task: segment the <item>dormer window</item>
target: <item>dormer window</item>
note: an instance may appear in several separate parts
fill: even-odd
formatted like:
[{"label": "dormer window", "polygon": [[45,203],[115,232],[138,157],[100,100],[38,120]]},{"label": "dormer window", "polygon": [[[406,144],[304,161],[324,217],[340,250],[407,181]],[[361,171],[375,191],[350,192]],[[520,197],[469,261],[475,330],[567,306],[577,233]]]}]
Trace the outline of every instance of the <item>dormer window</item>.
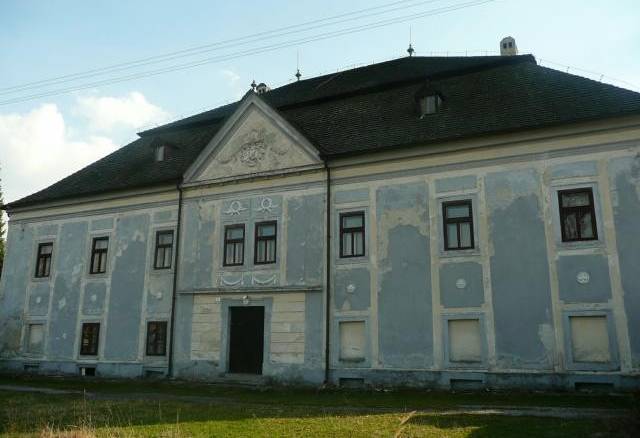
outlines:
[{"label": "dormer window", "polygon": [[157,145],[154,150],[155,154],[155,161],[158,162],[164,161],[166,158],[166,149],[167,149],[165,145]]},{"label": "dormer window", "polygon": [[420,99],[420,111],[422,118],[426,115],[435,114],[442,106],[442,101],[441,97],[437,94],[430,95],[424,96]]}]

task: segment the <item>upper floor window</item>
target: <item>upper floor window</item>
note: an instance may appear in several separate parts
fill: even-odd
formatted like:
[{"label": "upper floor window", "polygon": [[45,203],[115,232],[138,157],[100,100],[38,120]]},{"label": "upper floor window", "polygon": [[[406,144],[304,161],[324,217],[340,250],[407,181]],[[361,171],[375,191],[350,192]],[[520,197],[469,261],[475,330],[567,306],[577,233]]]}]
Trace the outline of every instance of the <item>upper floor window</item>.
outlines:
[{"label": "upper floor window", "polygon": [[100,327],[100,323],[83,323],[82,326],[81,340],[80,355],[89,355],[94,356],[98,354],[99,335]]},{"label": "upper floor window", "polygon": [[474,249],[473,217],[472,212],[472,200],[462,200],[460,201],[452,201],[443,203],[443,216],[444,246],[445,250],[451,250]]},{"label": "upper floor window", "polygon": [[35,275],[36,278],[50,277],[51,262],[53,247],[53,243],[42,243],[38,245]]},{"label": "upper floor window", "polygon": [[109,237],[99,237],[93,239],[92,248],[91,262],[90,267],[90,274],[96,274],[105,273],[107,266],[107,258]]},{"label": "upper floor window", "polygon": [[167,321],[149,321],[147,327],[147,339],[146,354],[149,356],[166,356]]},{"label": "upper floor window", "polygon": [[156,234],[156,243],[154,263],[154,269],[170,269],[172,265],[173,239],[174,234],[172,230],[168,230],[164,231],[158,231]]},{"label": "upper floor window", "polygon": [[591,188],[583,188],[558,191],[562,241],[565,242],[597,240],[597,231],[595,211],[593,193]]},{"label": "upper floor window", "polygon": [[256,224],[255,237],[254,264],[268,264],[276,262],[276,228],[277,224],[276,221],[260,222]]},{"label": "upper floor window", "polygon": [[230,225],[225,227],[224,250],[224,266],[238,266],[243,264],[244,260],[244,248],[245,228],[244,224],[239,224],[237,225]]},{"label": "upper floor window", "polygon": [[340,257],[344,258],[351,257],[365,256],[365,225],[364,212],[354,212],[352,213],[344,213],[340,215]]}]

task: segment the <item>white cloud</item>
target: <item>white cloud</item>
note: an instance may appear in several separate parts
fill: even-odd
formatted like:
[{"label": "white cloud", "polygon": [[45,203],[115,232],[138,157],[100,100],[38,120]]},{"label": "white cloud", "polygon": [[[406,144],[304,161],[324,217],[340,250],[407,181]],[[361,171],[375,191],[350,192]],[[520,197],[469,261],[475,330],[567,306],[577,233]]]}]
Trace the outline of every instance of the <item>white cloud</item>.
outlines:
[{"label": "white cloud", "polygon": [[104,132],[112,130],[116,128],[131,128],[136,129],[169,120],[169,114],[159,107],[147,101],[144,95],[139,92],[134,91],[124,96],[120,97],[102,96],[104,97],[91,96],[79,97],[77,100],[77,113],[81,116],[87,118],[91,129]]},{"label": "white cloud", "polygon": [[248,87],[244,87],[244,92],[240,82],[241,76],[232,70],[228,69],[224,69],[219,72],[223,76],[235,99],[240,99],[248,89]]},{"label": "white cloud", "polygon": [[12,201],[44,188],[116,149],[117,145],[109,138],[104,136],[90,135],[81,140],[71,139],[63,115],[55,104],[43,104],[26,114],[0,114],[0,170],[2,178],[2,186],[5,202]]}]

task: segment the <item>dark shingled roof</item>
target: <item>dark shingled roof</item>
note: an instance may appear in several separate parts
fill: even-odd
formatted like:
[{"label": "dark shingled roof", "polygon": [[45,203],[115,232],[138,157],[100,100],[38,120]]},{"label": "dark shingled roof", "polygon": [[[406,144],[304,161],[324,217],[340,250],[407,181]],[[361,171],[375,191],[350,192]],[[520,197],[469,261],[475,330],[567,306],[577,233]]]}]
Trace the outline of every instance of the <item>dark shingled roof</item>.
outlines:
[{"label": "dark shingled roof", "polygon": [[[300,81],[274,89],[260,96],[315,145],[323,156],[328,158],[488,134],[526,129],[640,113],[640,94],[537,65],[532,55],[508,57],[409,57]],[[183,174],[240,102],[236,102],[140,133],[140,138],[106,157],[41,191],[5,206],[10,209],[38,203],[79,196],[179,182]],[[443,98],[443,107],[437,113],[419,117],[415,98],[426,90],[435,91]],[[159,141],[168,142],[172,146],[168,159],[162,162],[154,161],[152,144]]]}]

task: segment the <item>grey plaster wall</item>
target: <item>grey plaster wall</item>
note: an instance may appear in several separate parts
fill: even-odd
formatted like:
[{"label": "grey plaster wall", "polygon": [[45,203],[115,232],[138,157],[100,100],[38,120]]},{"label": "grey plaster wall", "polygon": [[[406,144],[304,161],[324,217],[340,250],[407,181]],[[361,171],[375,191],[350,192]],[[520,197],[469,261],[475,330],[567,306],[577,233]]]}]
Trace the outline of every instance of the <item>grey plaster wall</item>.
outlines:
[{"label": "grey plaster wall", "polygon": [[[608,257],[601,255],[583,255],[581,256],[562,256],[558,258],[557,265],[560,298],[567,303],[584,303],[607,302],[611,297],[611,286],[608,262]],[[578,274],[585,272],[589,275],[589,281],[586,283],[581,283],[577,281]]]},{"label": "grey plaster wall", "polygon": [[142,305],[146,267],[147,240],[149,223],[149,214],[121,217],[116,226],[116,235],[112,259],[113,266],[110,297],[105,340],[104,358],[108,360],[136,360],[138,356],[138,345]]},{"label": "grey plaster wall", "polygon": [[336,270],[334,276],[334,292],[335,308],[345,311],[354,310],[368,310],[370,306],[370,296],[371,298],[370,283],[371,279],[370,272],[368,267],[357,267],[349,269],[344,269]]},{"label": "grey plaster wall", "polygon": [[76,329],[81,287],[81,281],[86,272],[87,245],[88,223],[84,222],[72,222],[63,224],[59,233],[57,256],[53,263],[55,274],[49,328],[47,351],[50,359],[75,359],[75,341],[77,337]]},{"label": "grey plaster wall", "polygon": [[311,293],[306,295],[305,300],[305,311],[306,315],[305,324],[305,367],[310,370],[322,371],[324,366],[323,362],[324,352],[324,322],[323,293]]},{"label": "grey plaster wall", "polygon": [[212,272],[214,265],[214,248],[211,240],[215,229],[215,222],[213,216],[213,205],[195,202],[186,202],[183,207],[183,220],[181,242],[182,247],[180,261],[180,274],[179,279],[180,289],[193,289],[199,287],[212,287]]},{"label": "grey plaster wall", "polygon": [[421,368],[430,366],[433,362],[432,331],[433,333],[429,239],[427,223],[428,219],[428,186],[423,183],[383,186],[376,193],[376,210],[378,221],[378,242],[377,247],[379,263],[378,319],[379,323],[379,356],[384,367]]},{"label": "grey plaster wall", "polygon": [[51,286],[49,281],[40,281],[32,285],[29,295],[29,303],[28,312],[29,316],[46,316],[49,308],[49,301]]},{"label": "grey plaster wall", "polygon": [[88,315],[94,315],[98,316],[104,313],[106,305],[105,301],[106,297],[107,286],[105,280],[99,280],[86,283],[85,288],[83,304],[83,314]]},{"label": "grey plaster wall", "polygon": [[325,218],[325,197],[321,195],[312,195],[292,198],[288,200],[286,224],[287,230],[287,246],[286,251],[287,265],[286,280],[289,285],[317,285],[323,283],[324,228]]},{"label": "grey plaster wall", "polygon": [[484,302],[483,272],[481,264],[474,262],[456,262],[441,264],[440,271],[440,291],[441,301],[444,307],[450,308],[471,307],[480,307]]},{"label": "grey plaster wall", "polygon": [[506,368],[551,369],[554,349],[551,298],[544,225],[542,213],[539,175],[533,169],[488,174],[485,181],[490,237],[492,248],[490,259],[496,339],[496,351],[498,366]]},{"label": "grey plaster wall", "polygon": [[614,189],[614,219],[621,277],[631,348],[632,360],[635,367],[640,367],[640,235],[640,154],[633,157],[615,159],[610,161],[609,168],[612,188]]},{"label": "grey plaster wall", "polygon": [[2,290],[0,294],[0,358],[9,358],[19,354],[23,321],[22,317],[26,298],[27,286],[30,274],[28,264],[23,262],[31,257],[34,231],[30,226],[23,227],[10,224],[8,228],[7,241],[7,252],[4,262],[1,284]]}]

